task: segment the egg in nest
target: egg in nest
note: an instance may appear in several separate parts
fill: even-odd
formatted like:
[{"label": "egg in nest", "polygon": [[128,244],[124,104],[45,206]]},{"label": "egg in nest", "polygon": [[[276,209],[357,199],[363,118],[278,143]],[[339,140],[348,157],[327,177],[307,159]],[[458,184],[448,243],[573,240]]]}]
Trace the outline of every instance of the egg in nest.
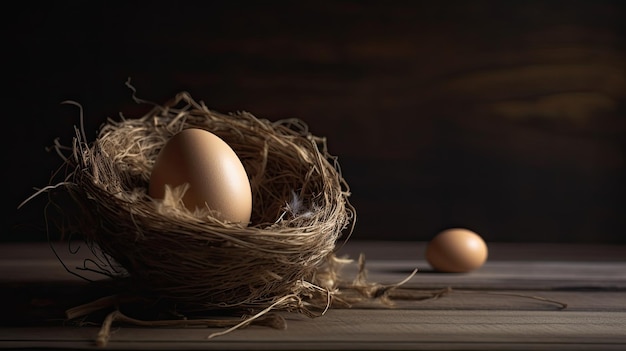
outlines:
[{"label": "egg in nest", "polygon": [[158,154],[151,172],[148,193],[152,197],[156,199],[164,198],[167,186],[174,188],[187,184],[188,186],[182,198],[185,207],[191,211],[207,209],[216,218],[225,222],[236,223],[247,226],[250,220],[252,209],[252,195],[250,183],[247,173],[241,161],[233,149],[222,139],[209,131],[199,128],[188,128],[177,133],[168,140]]}]

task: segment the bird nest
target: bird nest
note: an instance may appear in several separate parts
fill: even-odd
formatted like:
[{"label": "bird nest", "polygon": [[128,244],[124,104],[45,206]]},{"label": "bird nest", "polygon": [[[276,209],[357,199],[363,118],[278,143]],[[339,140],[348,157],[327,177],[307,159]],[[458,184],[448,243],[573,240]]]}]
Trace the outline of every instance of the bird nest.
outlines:
[{"label": "bird nest", "polygon": [[[350,193],[348,185],[342,176],[337,158],[328,153],[325,138],[312,135],[304,122],[298,119],[286,119],[273,122],[245,112],[224,114],[211,110],[184,91],[163,106],[133,97],[138,103],[151,105],[150,111],[139,119],[106,120],[93,143],[87,142],[83,128],[77,128],[72,147],[56,147],[64,162],[64,180],[43,190],[64,193],[71,200],[62,209],[71,233],[81,234],[105,259],[97,267],[100,272],[127,280],[133,292],[176,304],[178,311],[241,309],[262,310],[269,307],[301,310],[313,305],[312,300],[327,303],[332,290],[336,288],[332,261],[339,239],[347,240],[355,223],[355,211],[348,200]],[[248,175],[252,192],[252,213],[250,225],[230,224],[213,217],[208,213],[191,213],[175,196],[163,199],[150,198],[147,191],[152,167],[159,152],[169,138],[182,130],[190,127],[208,130],[225,141],[238,155]]]}]

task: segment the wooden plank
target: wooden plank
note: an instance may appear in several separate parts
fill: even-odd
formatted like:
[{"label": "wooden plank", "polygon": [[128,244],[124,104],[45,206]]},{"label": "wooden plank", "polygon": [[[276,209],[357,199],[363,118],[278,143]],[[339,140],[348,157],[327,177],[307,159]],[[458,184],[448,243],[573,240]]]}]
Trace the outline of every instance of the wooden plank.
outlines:
[{"label": "wooden plank", "polygon": [[[626,262],[626,245],[622,244],[580,243],[529,243],[487,242],[489,250],[489,260],[498,261],[571,261],[582,262],[611,261]],[[369,259],[384,260],[423,260],[427,244],[423,241],[391,241],[369,240],[348,240],[345,244],[339,243],[338,246],[340,255],[344,254],[356,258],[362,253]]]},{"label": "wooden plank", "polygon": [[[504,279],[505,277],[519,281],[538,280],[569,281],[579,279],[591,282],[605,281],[615,283],[619,288],[626,278],[623,267],[626,263],[626,245],[591,245],[567,244],[489,243],[489,258],[484,267],[475,272],[467,274],[432,274],[420,276],[420,280],[446,284],[452,279],[461,282],[482,280],[488,277]],[[76,269],[85,265],[85,259],[97,258],[84,243],[77,242],[72,244],[58,242],[51,246],[46,243],[6,243],[0,245],[0,281],[73,281],[77,279],[66,271],[60,260],[73,272],[78,273],[94,280],[103,276]],[[431,268],[424,259],[425,242],[348,241],[344,246],[338,245],[338,255],[356,260],[360,254],[364,254],[368,267],[372,274],[376,274],[376,279],[383,279],[382,275],[391,280],[404,279],[415,267],[422,273],[431,272]],[[353,273],[348,266],[347,274]],[[53,253],[59,254],[60,261]]]},{"label": "wooden plank", "polygon": [[[626,262],[556,262],[530,261],[488,262],[481,268],[473,272],[457,274],[453,273],[441,273],[433,272],[427,262],[422,260],[402,261],[390,261],[373,260],[365,262],[369,280],[382,283],[393,283],[401,281],[408,277],[414,269],[418,269],[418,273],[404,286],[415,288],[442,288],[447,286],[470,289],[513,289],[526,290],[530,289],[563,290],[599,289],[612,290],[626,289]],[[353,265],[348,265],[341,271],[346,280],[356,276],[358,268]]]},{"label": "wooden plank", "polygon": [[[314,319],[288,315],[288,329],[277,330],[254,326],[209,339],[209,335],[222,329],[200,328],[151,328],[122,327],[115,330],[108,344],[109,349],[161,350],[174,348],[181,350],[249,349],[253,350],[272,349],[330,349],[343,350],[366,349],[486,349],[490,350],[542,349],[550,350],[559,349],[607,350],[624,348],[626,344],[626,312],[608,312],[600,314],[587,311],[493,311],[419,310],[331,310],[325,316]],[[0,348],[36,347],[41,346],[61,348],[65,347],[95,349],[93,342],[99,329],[92,327],[78,328],[24,328],[0,329]]]}]

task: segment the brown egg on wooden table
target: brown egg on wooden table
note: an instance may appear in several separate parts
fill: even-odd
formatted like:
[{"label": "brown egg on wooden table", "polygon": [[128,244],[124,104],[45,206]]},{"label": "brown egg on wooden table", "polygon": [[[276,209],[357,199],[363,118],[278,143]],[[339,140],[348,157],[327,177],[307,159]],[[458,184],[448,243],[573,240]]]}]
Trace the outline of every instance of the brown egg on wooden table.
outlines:
[{"label": "brown egg on wooden table", "polygon": [[463,228],[450,228],[439,233],[427,244],[426,251],[426,259],[431,266],[437,271],[443,272],[462,273],[468,272],[476,269],[480,267],[486,262],[488,254],[488,249],[484,240],[476,233],[470,230]]},{"label": "brown egg on wooden table", "polygon": [[176,134],[168,140],[158,154],[151,172],[148,194],[155,199],[162,199],[165,195],[165,186],[176,187],[188,183],[188,188],[182,199],[186,208],[193,212],[197,209],[207,208],[217,218],[223,221],[238,223],[245,226],[249,224],[252,208],[252,196],[250,183],[245,169],[241,161],[233,149],[222,139],[216,135],[206,130],[198,128],[188,128]]}]

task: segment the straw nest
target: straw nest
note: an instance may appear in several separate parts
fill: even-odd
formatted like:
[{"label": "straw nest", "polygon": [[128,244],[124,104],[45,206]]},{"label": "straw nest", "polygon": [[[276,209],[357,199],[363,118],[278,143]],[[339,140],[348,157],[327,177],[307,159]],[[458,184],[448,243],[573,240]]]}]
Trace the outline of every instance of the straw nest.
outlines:
[{"label": "straw nest", "polygon": [[[350,191],[342,175],[337,159],[329,154],[325,139],[311,134],[305,123],[297,119],[271,121],[257,118],[248,112],[224,114],[211,110],[184,91],[162,106],[132,97],[139,103],[152,105],[151,110],[139,119],[108,120],[101,128],[94,142],[87,143],[84,131],[78,128],[71,148],[56,147],[64,159],[65,179],[47,189],[66,193],[71,200],[64,215],[75,233],[82,235],[111,260],[97,265],[100,270],[129,281],[134,292],[175,303],[179,310],[220,310],[232,308],[260,310],[269,306],[279,309],[303,309],[318,297],[324,303],[336,285],[331,261],[339,239],[347,240],[355,223],[355,211],[349,201]],[[188,127],[202,128],[212,132],[229,144],[238,155],[249,177],[253,198],[251,224],[246,227],[222,222],[207,213],[192,213],[177,204],[183,190],[164,200],[153,199],[147,193],[151,169],[159,151],[171,136]]]}]

